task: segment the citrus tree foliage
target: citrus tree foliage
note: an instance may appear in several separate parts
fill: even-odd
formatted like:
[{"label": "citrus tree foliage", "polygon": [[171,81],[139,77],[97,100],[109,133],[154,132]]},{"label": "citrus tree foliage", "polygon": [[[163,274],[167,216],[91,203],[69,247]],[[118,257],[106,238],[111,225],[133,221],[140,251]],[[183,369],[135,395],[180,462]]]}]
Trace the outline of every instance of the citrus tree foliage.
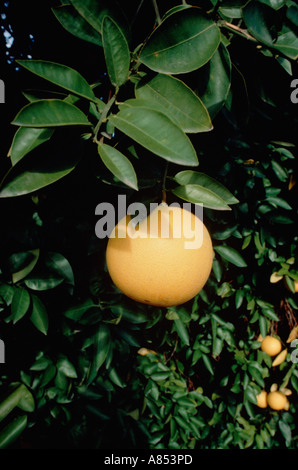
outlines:
[{"label": "citrus tree foliage", "polygon": [[[1,380],[0,445],[58,446],[104,448],[111,447],[173,449],[254,448],[297,447],[297,433],[294,416],[297,409],[298,376],[297,357],[292,342],[297,336],[297,256],[295,163],[297,118],[290,96],[298,55],[297,4],[290,0],[207,0],[203,2],[174,2],[164,10],[165,2],[139,2],[129,15],[115,1],[71,0],[51,9],[62,29],[79,39],[87,54],[94,53],[95,79],[81,74],[71,66],[41,59],[19,60],[18,65],[38,81],[40,89],[23,90],[25,102],[11,122],[16,130],[8,152],[11,167],[1,180],[0,194],[4,229],[1,256],[0,301],[0,335],[5,344],[7,360]],[[213,271],[204,289],[191,301],[179,307],[164,309],[137,304],[122,295],[112,284],[105,267],[106,240],[95,237],[95,206],[100,202],[117,203],[117,196],[125,193],[128,202],[185,201],[204,205],[204,220],[214,243]],[[263,389],[268,390],[276,382],[279,389],[291,389],[290,408],[281,412],[256,407],[256,395]],[[260,348],[260,339],[268,334],[277,335],[287,351],[285,360],[277,365]],[[19,223],[4,222],[12,210]],[[153,15],[145,14],[145,4]]]}]

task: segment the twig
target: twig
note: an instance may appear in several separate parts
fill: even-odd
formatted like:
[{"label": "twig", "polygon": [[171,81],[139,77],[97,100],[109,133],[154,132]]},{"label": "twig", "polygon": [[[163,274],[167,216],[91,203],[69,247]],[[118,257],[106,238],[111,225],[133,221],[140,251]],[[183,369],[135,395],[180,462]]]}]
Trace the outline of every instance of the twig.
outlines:
[{"label": "twig", "polygon": [[224,20],[220,20],[219,23],[219,25],[224,27],[238,34],[247,39],[257,43],[258,41],[251,35],[245,30],[235,25]]},{"label": "twig", "polygon": [[159,25],[161,22],[161,18],[158,7],[157,2],[156,0],[152,0],[153,6],[155,11],[157,24]]}]

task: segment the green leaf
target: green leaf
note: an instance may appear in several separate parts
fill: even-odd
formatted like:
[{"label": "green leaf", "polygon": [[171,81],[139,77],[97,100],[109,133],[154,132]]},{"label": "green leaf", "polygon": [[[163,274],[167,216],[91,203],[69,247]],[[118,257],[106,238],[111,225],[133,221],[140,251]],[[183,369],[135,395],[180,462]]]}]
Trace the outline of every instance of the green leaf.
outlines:
[{"label": "green leaf", "polygon": [[13,386],[13,390],[5,398],[0,404],[0,421],[4,420],[12,411],[16,407],[18,407],[25,411],[29,411],[29,412],[33,411],[35,407],[34,400],[32,395],[24,384],[16,383]]},{"label": "green leaf", "polygon": [[166,113],[186,132],[193,133],[210,131],[213,127],[209,115],[204,105],[199,97],[183,82],[177,78],[162,74],[158,74],[150,80],[146,77],[138,83],[135,89],[136,98],[143,99],[155,102],[164,108]]},{"label": "green leaf", "polygon": [[74,69],[64,65],[53,62],[41,60],[35,60],[31,59],[29,60],[18,60],[17,63],[27,69],[31,72],[65,89],[74,94],[92,101],[96,101],[96,98],[91,87],[82,75]]},{"label": "green leaf", "polygon": [[42,278],[40,274],[40,277],[29,277],[24,280],[25,285],[32,290],[39,291],[41,291],[53,289],[59,285],[64,281],[63,277],[53,276],[50,274],[44,274]]},{"label": "green leaf", "polygon": [[60,358],[57,362],[57,369],[61,372],[67,377],[70,378],[77,378],[77,373],[74,366],[73,365],[67,358],[63,357],[64,358]]},{"label": "green leaf", "polygon": [[298,8],[297,6],[293,4],[287,8],[286,15],[289,20],[296,26],[298,27]]},{"label": "green leaf", "polygon": [[14,284],[25,278],[32,271],[36,264],[39,258],[39,253],[40,253],[39,249],[34,249],[36,250],[30,250],[26,252],[17,253],[13,255],[15,260],[17,256],[21,257],[25,254],[29,256],[25,265],[21,266],[15,271],[13,271],[12,276],[12,280]]},{"label": "green leaf", "polygon": [[197,172],[192,170],[183,170],[175,175],[174,180],[181,185],[185,185],[192,184],[199,185],[213,192],[227,204],[235,204],[239,202],[237,198],[222,184],[218,181],[211,177],[201,172]]},{"label": "green leaf", "polygon": [[50,139],[54,131],[53,129],[34,128],[20,127],[16,132],[14,136],[10,150],[8,155],[11,159],[12,165],[14,165],[35,148]]},{"label": "green leaf", "polygon": [[209,62],[199,71],[198,79],[199,81],[204,79],[206,86],[202,94],[199,94],[211,117],[212,120],[224,105],[227,99],[231,83],[231,62],[229,53],[226,47],[221,43]]},{"label": "green leaf", "polygon": [[69,308],[65,311],[64,315],[68,318],[75,321],[79,321],[81,319],[85,312],[92,308],[98,308],[96,304],[90,299],[88,297],[88,299],[79,304]]},{"label": "green leaf", "polygon": [[32,306],[32,311],[30,319],[36,328],[42,333],[46,335],[48,330],[48,322],[49,324],[47,311],[42,301],[37,296],[33,295],[31,295],[33,305]]},{"label": "green leaf", "polygon": [[189,335],[187,329],[185,325],[181,320],[180,318],[172,320],[174,321],[175,328],[179,336],[183,343],[189,346]]},{"label": "green leaf", "polygon": [[181,185],[172,190],[172,193],[176,196],[182,199],[195,204],[203,204],[204,207],[216,210],[231,210],[229,206],[225,202],[225,201],[218,196],[213,192],[206,188],[197,184],[189,184],[185,185]]},{"label": "green leaf", "polygon": [[110,330],[108,326],[104,324],[101,324],[98,329],[93,339],[94,349],[94,354],[89,375],[88,379],[88,383],[92,382],[96,376],[98,371],[105,361],[107,357],[109,350],[111,342],[110,334]]},{"label": "green leaf", "polygon": [[46,256],[45,263],[46,266],[60,277],[62,277],[67,282],[72,285],[74,284],[74,276],[72,268],[69,262],[62,254],[55,252],[48,252]]},{"label": "green leaf", "polygon": [[117,23],[121,25],[122,29],[125,27],[127,28],[125,17],[120,7],[117,3],[112,0],[101,0],[100,2],[97,0],[70,0],[70,2],[75,8],[78,12],[97,32],[101,34],[102,30],[102,24],[103,20],[106,15],[114,19]]},{"label": "green leaf", "polygon": [[102,37],[104,52],[108,74],[111,82],[114,86],[119,87],[126,82],[129,74],[130,62],[130,53],[127,41],[121,29],[113,19],[107,16],[105,16],[102,23]]},{"label": "green leaf", "polygon": [[12,124],[20,126],[40,128],[41,127],[52,127],[72,125],[86,126],[85,125],[91,126],[91,125],[86,116],[80,109],[73,105],[58,99],[41,99],[28,104],[21,109],[12,122]]},{"label": "green leaf", "polygon": [[274,48],[276,49],[288,57],[293,60],[297,60],[298,58],[298,37],[293,31],[289,30],[289,31],[283,34],[279,35],[275,43],[274,44]]},{"label": "green leaf", "polygon": [[106,167],[111,171],[114,176],[128,186],[138,191],[138,186],[137,177],[133,166],[128,158],[115,148],[109,145],[103,143],[99,143],[98,147],[98,151],[101,158]]},{"label": "green leaf", "polygon": [[254,36],[257,40],[267,45],[272,46],[273,40],[270,30],[270,23],[269,19],[271,15],[272,9],[266,5],[260,3],[256,1],[249,1],[246,5],[242,10],[243,16],[244,21],[250,34]]},{"label": "green leaf", "polygon": [[19,388],[21,388],[20,400],[19,401],[17,406],[20,409],[27,412],[33,412],[35,409],[35,403],[34,398],[32,394],[25,385],[21,384]]},{"label": "green leaf", "polygon": [[[214,375],[214,372],[212,364],[210,358],[205,354],[203,354],[202,357],[204,363],[206,368],[210,373],[212,375]],[[205,399],[208,397],[204,397]],[[212,408],[212,405],[211,406]]]},{"label": "green leaf", "polygon": [[0,190],[0,198],[20,196],[34,192],[57,181],[71,172],[76,166],[80,157],[80,154],[74,152],[68,153],[57,147],[55,153],[51,153],[50,158],[40,158],[40,155],[31,155],[27,158],[20,161],[8,171],[1,183]]},{"label": "green leaf", "polygon": [[115,368],[111,368],[108,373],[109,379],[116,385],[122,388],[123,388],[127,385],[125,383],[120,376]]},{"label": "green leaf", "polygon": [[102,47],[101,35],[79,14],[75,8],[71,5],[66,4],[52,9],[53,12],[60,23],[68,32],[81,39]]},{"label": "green leaf", "polygon": [[0,449],[4,449],[10,446],[22,433],[26,427],[27,425],[27,415],[23,415],[15,418],[2,429],[0,433]]},{"label": "green leaf", "polygon": [[286,443],[287,448],[290,444],[292,440],[292,433],[290,425],[284,421],[282,421],[281,418],[278,422],[278,425],[281,432],[286,442]]},{"label": "green leaf", "polygon": [[152,152],[168,161],[182,165],[195,166],[198,164],[197,156],[194,148],[191,142],[184,132],[175,124],[163,114],[153,109],[141,108],[128,108],[122,110],[116,115],[112,115],[109,119],[112,124],[121,131]]},{"label": "green leaf", "polygon": [[15,323],[21,319],[26,314],[28,310],[30,305],[30,301],[31,301],[29,292],[25,289],[21,287],[19,287],[14,291],[14,295],[12,300],[11,309],[13,323]]},{"label": "green leaf", "polygon": [[220,31],[216,24],[202,14],[200,9],[196,7],[191,7],[176,12],[165,18],[163,22],[155,29],[149,38],[139,56],[139,60],[152,70],[163,73],[172,74],[176,74],[190,72],[200,67],[209,61],[215,52],[220,42]]},{"label": "green leaf", "polygon": [[247,265],[244,259],[243,258],[234,248],[222,245],[223,246],[215,246],[214,249],[222,258],[238,267],[246,267]]},{"label": "green leaf", "polygon": [[259,2],[267,5],[275,10],[277,10],[279,9],[286,4],[286,0],[259,0]]},{"label": "green leaf", "polygon": [[261,372],[257,368],[250,364],[248,366],[248,370],[252,378],[255,379],[256,382],[259,386],[263,388],[265,385],[264,379]]}]

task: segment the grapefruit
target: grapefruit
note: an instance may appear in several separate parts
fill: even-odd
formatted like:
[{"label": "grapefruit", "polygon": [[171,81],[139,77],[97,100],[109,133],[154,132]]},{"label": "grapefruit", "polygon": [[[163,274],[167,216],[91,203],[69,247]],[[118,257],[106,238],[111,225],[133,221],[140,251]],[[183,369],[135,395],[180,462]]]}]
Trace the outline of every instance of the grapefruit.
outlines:
[{"label": "grapefruit", "polygon": [[257,396],[257,406],[261,408],[266,408],[267,406],[267,392],[264,390],[262,390]]},{"label": "grapefruit", "polygon": [[273,409],[276,410],[282,410],[286,408],[287,408],[288,401],[287,397],[281,392],[279,391],[275,391],[273,392],[269,392],[267,398],[268,405]]},{"label": "grapefruit", "polygon": [[267,335],[263,340],[261,344],[261,348],[263,352],[266,352],[270,357],[275,356],[281,352],[282,348],[282,344],[280,340],[272,336]]},{"label": "grapefruit", "polygon": [[127,296],[135,301],[155,306],[168,307],[182,304],[191,299],[203,288],[211,272],[213,257],[213,250],[211,238],[207,229],[201,220],[194,214],[183,208],[162,203],[151,212],[148,217],[140,221],[138,225],[133,228],[133,221],[128,215],[121,219],[112,232],[107,245],[106,254],[107,268],[112,280],[119,290]]}]

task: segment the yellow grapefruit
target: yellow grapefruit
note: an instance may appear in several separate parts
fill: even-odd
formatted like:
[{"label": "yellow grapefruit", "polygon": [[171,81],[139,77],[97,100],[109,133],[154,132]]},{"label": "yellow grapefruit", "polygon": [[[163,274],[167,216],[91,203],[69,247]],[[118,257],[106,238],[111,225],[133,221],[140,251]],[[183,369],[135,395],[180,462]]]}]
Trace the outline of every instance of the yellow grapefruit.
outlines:
[{"label": "yellow grapefruit", "polygon": [[278,391],[273,391],[275,392],[269,392],[267,398],[267,402],[270,407],[271,408],[275,410],[281,410],[287,408],[288,403],[288,399],[287,398],[282,392]]},{"label": "yellow grapefruit", "polygon": [[257,406],[261,408],[266,408],[267,406],[267,392],[264,390],[262,390],[257,396]]},{"label": "yellow grapefruit", "polygon": [[274,356],[280,353],[282,348],[282,345],[280,340],[272,336],[267,335],[263,340],[261,344],[261,348],[263,352],[265,352],[270,356]]},{"label": "yellow grapefruit", "polygon": [[211,238],[207,229],[201,220],[194,214],[183,208],[162,203],[135,227],[129,215],[123,218],[114,229],[108,241],[106,253],[107,268],[114,284],[128,297],[142,303],[157,306],[173,306],[182,304],[191,299],[203,288],[211,272],[213,257],[213,251]]}]

